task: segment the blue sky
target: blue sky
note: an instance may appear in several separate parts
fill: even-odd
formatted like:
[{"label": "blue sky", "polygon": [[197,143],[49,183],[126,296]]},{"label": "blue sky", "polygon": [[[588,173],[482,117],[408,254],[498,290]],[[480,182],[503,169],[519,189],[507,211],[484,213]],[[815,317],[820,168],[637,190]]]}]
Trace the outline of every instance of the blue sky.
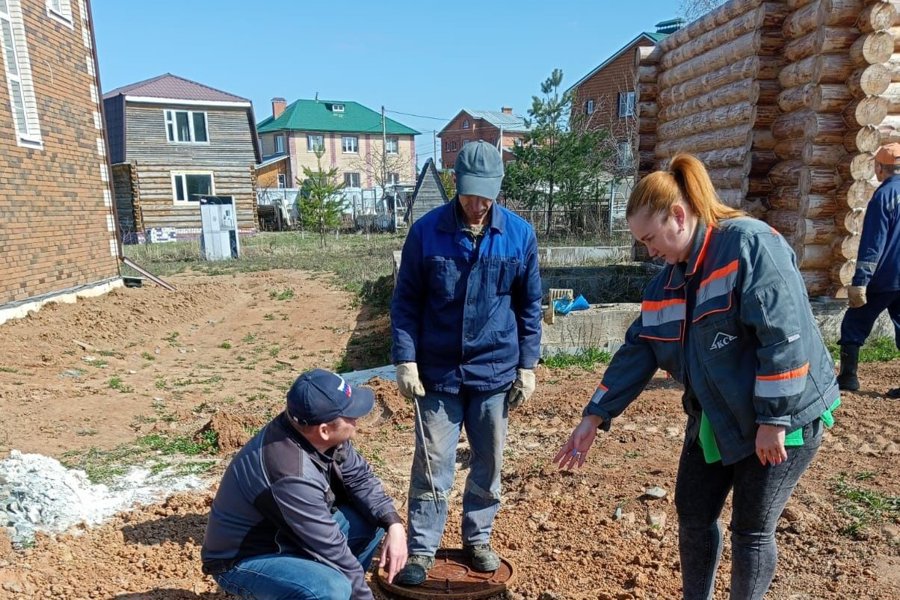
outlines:
[{"label": "blue sky", "polygon": [[[537,0],[425,2],[379,0],[263,0],[255,3],[235,0],[160,0],[137,2],[130,0],[92,0],[103,91],[170,72],[252,100],[258,122],[271,114],[271,97],[282,96],[289,102],[302,98],[354,100],[378,111],[383,104],[391,117],[424,133],[416,139],[419,163],[432,156],[432,130],[439,130],[462,108],[496,110],[508,105],[524,116],[541,83],[555,67],[563,69],[567,88],[643,31],[654,31],[655,23],[679,16],[680,0]],[[436,117],[441,120],[413,117],[398,113]]]}]

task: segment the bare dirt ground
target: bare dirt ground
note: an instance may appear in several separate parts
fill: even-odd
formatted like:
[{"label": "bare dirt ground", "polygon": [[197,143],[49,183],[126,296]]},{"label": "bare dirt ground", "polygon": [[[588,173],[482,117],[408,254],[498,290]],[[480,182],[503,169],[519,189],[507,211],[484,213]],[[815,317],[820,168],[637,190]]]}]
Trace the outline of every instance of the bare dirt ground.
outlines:
[{"label": "bare dirt ground", "polygon": [[[14,449],[57,457],[90,449],[111,450],[152,432],[193,435],[211,423],[219,435],[221,464],[210,474],[213,481],[229,455],[254,428],[279,410],[284,391],[302,369],[348,364],[347,347],[354,336],[376,338],[385,321],[367,322],[351,296],[308,274],[276,271],[232,276],[173,276],[177,294],[153,287],[118,290],[100,298],[46,308],[29,318],[0,326],[0,458]],[[679,388],[661,376],[596,445],[583,472],[560,474],[549,464],[601,375],[576,368],[551,371],[541,366],[536,397],[512,416],[504,473],[504,505],[496,525],[494,545],[519,568],[509,597],[541,600],[667,598],[680,597],[677,529],[672,496],[683,423]],[[798,487],[779,528],[780,560],[770,599],[900,598],[900,528],[896,498],[900,495],[900,402],[884,400],[878,394],[900,383],[900,361],[862,366],[863,393],[848,394],[813,466]],[[199,547],[214,486],[207,492],[177,495],[159,504],[119,515],[102,526],[38,538],[31,548],[16,550],[0,539],[0,598],[110,598],[118,600],[217,600],[226,598],[199,569]],[[388,382],[374,381],[380,404],[361,429],[357,444],[375,466],[402,512],[413,445],[412,410]],[[445,546],[459,545],[459,501],[448,523]],[[728,542],[715,597],[727,598]],[[643,495],[649,486],[662,486],[670,495],[659,501]],[[466,471],[466,445],[460,448],[457,497]]]}]

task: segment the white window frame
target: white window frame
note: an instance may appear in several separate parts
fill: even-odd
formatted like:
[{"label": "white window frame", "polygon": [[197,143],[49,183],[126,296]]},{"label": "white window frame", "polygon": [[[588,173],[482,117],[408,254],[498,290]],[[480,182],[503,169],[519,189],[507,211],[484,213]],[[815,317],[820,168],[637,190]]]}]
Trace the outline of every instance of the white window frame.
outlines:
[{"label": "white window frame", "polygon": [[386,185],[400,185],[400,174],[396,172],[388,172],[387,175]]},{"label": "white window frame", "polygon": [[[29,57],[20,0],[4,0],[4,4],[8,12],[4,12],[0,4],[0,47],[2,51],[13,122],[17,138],[17,145],[32,148],[42,148],[42,139]],[[16,97],[21,105],[16,107]],[[6,40],[7,32],[12,39]]]},{"label": "white window frame", "polygon": [[468,129],[470,128],[470,124],[468,119],[465,119],[462,125],[463,129]]},{"label": "white window frame", "polygon": [[317,148],[324,151],[325,147],[325,143],[324,135],[320,134],[307,134],[307,152],[313,153],[317,150],[316,146],[314,142],[314,138],[319,138],[321,141],[321,145]]},{"label": "white window frame", "polygon": [[618,99],[618,116],[621,118],[635,116],[635,91],[630,91],[628,92],[619,92]]},{"label": "white window frame", "polygon": [[385,153],[389,155],[394,155],[399,154],[399,136],[387,136],[385,140],[386,144],[385,149]]},{"label": "white window frame", "polygon": [[345,111],[345,104],[336,103],[332,105],[332,112],[335,113],[344,113]]},{"label": "white window frame", "polygon": [[[175,144],[209,145],[210,141],[209,123],[207,111],[194,111],[179,109],[164,109],[163,112],[167,142]],[[186,113],[188,116],[188,123],[190,140],[178,140],[177,113]],[[194,116],[202,113],[205,125],[206,141],[196,141],[196,135],[194,121]]]},{"label": "white window frame", "polygon": [[[342,154],[359,154],[359,140],[358,136],[342,136]],[[348,142],[352,142],[349,145]]]},{"label": "white window frame", "polygon": [[[214,173],[210,171],[187,170],[189,171],[171,171],[170,178],[172,187],[173,201],[175,205],[182,205],[198,204],[190,200],[188,194],[186,176],[193,175],[209,176],[210,180],[210,195],[216,195]],[[184,200],[179,200],[176,185],[176,177],[182,177],[182,191],[184,196]]]},{"label": "white window frame", "polygon": [[[273,139],[274,147],[274,153],[276,154],[285,153],[285,138],[284,134],[276,134]],[[281,147],[279,151],[279,140]]]},{"label": "white window frame", "polygon": [[592,99],[588,99],[585,104],[585,114],[588,115],[592,115],[595,109],[594,100]]},{"label": "white window frame", "polygon": [[[357,188],[361,187],[361,180],[359,172],[344,172],[344,181],[345,187],[350,187]],[[348,179],[355,179],[357,185],[351,185],[352,182],[348,182]]]},{"label": "white window frame", "polygon": [[71,4],[71,0],[46,0],[46,8],[48,16],[74,30],[74,24]]},{"label": "white window frame", "polygon": [[277,186],[279,189],[283,189],[287,187],[286,184],[286,174],[280,172],[277,176]]}]

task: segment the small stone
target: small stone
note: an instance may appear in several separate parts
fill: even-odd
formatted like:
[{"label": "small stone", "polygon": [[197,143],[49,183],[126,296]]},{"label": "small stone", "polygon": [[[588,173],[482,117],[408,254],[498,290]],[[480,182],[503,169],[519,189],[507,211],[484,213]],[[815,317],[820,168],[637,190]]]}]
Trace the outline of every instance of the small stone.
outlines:
[{"label": "small stone", "polygon": [[658,529],[663,529],[665,526],[667,521],[667,517],[665,513],[648,513],[646,520],[647,524],[652,527]]},{"label": "small stone", "polygon": [[656,499],[662,499],[666,497],[667,493],[665,489],[658,486],[653,486],[645,490],[645,495],[651,498]]},{"label": "small stone", "polygon": [[621,506],[617,506],[615,510],[613,515],[613,519],[615,520],[619,520],[623,517],[623,512]]},{"label": "small stone", "polygon": [[882,528],[882,533],[889,545],[893,545],[900,544],[900,527],[892,524],[885,524]]}]

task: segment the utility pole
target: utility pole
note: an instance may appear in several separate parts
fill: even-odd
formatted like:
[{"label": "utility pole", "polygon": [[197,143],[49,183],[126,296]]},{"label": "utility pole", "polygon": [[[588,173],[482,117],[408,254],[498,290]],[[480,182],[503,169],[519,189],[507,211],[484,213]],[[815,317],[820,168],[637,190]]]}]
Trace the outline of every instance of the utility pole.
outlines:
[{"label": "utility pole", "polygon": [[438,160],[436,152],[436,130],[433,130],[433,161],[436,166],[437,166],[437,162]]},{"label": "utility pole", "polygon": [[[385,109],[382,104],[381,109],[382,137],[382,190],[383,200],[387,206],[386,184],[387,182],[386,159],[387,152],[386,137],[386,130]],[[394,199],[392,213],[392,232],[397,233],[397,214],[396,199]]]}]

